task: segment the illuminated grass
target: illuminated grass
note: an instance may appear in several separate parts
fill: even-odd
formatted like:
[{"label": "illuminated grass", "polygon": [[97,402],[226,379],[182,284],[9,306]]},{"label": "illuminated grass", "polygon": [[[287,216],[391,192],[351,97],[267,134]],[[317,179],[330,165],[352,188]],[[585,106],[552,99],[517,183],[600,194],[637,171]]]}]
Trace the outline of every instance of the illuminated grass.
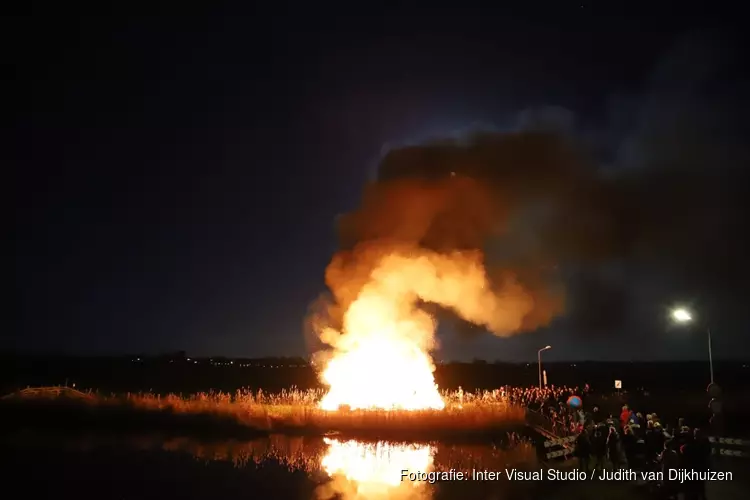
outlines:
[{"label": "illuminated grass", "polygon": [[523,423],[525,410],[508,403],[496,393],[443,393],[447,409],[421,411],[389,410],[325,411],[318,408],[317,403],[325,392],[321,390],[302,391],[293,388],[277,394],[267,394],[263,392],[239,391],[233,394],[218,392],[201,393],[187,396],[171,394],[164,396],[148,393],[109,395],[96,393],[58,394],[53,390],[20,393],[2,400],[0,411],[18,418],[17,425],[49,425],[57,423],[82,427],[90,426],[149,430],[169,429],[174,432],[196,432],[211,431],[230,435],[279,432],[290,434],[315,435],[334,432],[353,437],[374,437],[406,439],[423,439],[468,438],[506,432],[508,428]]}]

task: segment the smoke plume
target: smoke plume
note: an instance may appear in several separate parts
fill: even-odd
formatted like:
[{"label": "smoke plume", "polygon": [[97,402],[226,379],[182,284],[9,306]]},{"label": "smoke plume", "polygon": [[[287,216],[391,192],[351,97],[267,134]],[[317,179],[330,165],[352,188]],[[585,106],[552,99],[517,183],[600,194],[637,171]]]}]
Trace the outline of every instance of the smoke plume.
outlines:
[{"label": "smoke plume", "polygon": [[[683,93],[663,89],[671,83],[661,68],[655,72],[659,92],[682,100],[675,105],[658,108],[651,95],[642,98],[628,136],[604,148],[616,151],[605,168],[601,157],[602,143],[591,145],[590,135],[575,132],[573,115],[563,109],[523,114],[523,127],[510,132],[484,132],[389,150],[380,161],[377,179],[365,185],[359,207],[338,219],[340,250],[332,259],[325,276],[332,296],[314,318],[337,331],[344,329],[345,313],[372,279],[393,259],[406,258],[423,263],[423,278],[438,284],[441,275],[462,277],[475,272],[480,286],[461,290],[460,296],[449,296],[447,285],[421,289],[416,278],[407,292],[417,301],[436,303],[463,320],[499,335],[538,329],[564,314],[580,332],[601,331],[623,324],[634,299],[625,281],[639,279],[638,272],[669,279],[683,289],[726,287],[745,273],[742,245],[718,250],[710,244],[722,238],[734,240],[744,213],[744,170],[735,168],[748,160],[747,148],[730,141],[734,114],[722,101],[693,97],[701,85],[685,84],[684,65],[676,65],[683,79],[670,84],[686,87]],[[712,125],[724,135],[717,137],[706,130],[706,115],[723,121]],[[679,58],[671,54],[668,69]],[[446,311],[430,310],[440,318]],[[707,78],[705,69],[695,78]]]},{"label": "smoke plume", "polygon": [[[344,315],[372,282],[401,283],[390,295],[409,303],[419,300],[444,306],[468,322],[482,326],[500,336],[538,328],[563,311],[564,297],[558,284],[555,255],[548,251],[550,243],[562,251],[579,252],[578,241],[566,239],[557,226],[568,218],[578,220],[595,212],[590,203],[593,185],[592,169],[572,142],[565,137],[549,132],[525,132],[508,134],[480,133],[463,140],[450,140],[393,150],[382,159],[377,180],[365,187],[360,208],[339,218],[340,252],[335,255],[326,272],[326,282],[334,297],[324,319],[335,332],[344,329]],[[597,219],[566,226],[584,239]],[[597,253],[597,245],[587,244],[585,250]],[[487,248],[495,249],[488,258]]]}]

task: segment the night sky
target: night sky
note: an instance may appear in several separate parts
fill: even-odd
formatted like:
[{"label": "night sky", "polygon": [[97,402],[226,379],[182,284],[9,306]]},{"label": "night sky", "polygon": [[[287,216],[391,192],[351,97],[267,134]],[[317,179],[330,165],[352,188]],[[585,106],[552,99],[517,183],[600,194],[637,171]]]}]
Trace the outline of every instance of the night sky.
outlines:
[{"label": "night sky", "polygon": [[[716,358],[750,357],[747,314],[748,248],[746,241],[748,76],[741,27],[734,16],[681,11],[606,12],[572,3],[531,13],[446,9],[336,10],[269,7],[253,12],[211,11],[148,19],[34,17],[18,19],[16,28],[30,42],[17,45],[12,60],[25,99],[18,99],[17,155],[11,186],[14,205],[14,319],[0,348],[89,354],[185,351],[193,355],[263,356],[308,354],[303,324],[310,304],[325,290],[324,270],[338,247],[336,221],[359,204],[364,184],[375,179],[382,156],[397,147],[480,130],[509,131],[541,124],[580,139],[603,177],[634,171],[651,212],[672,214],[670,226],[659,230],[661,252],[624,251],[605,262],[561,261],[570,309],[546,327],[505,340],[446,321],[440,329],[440,359],[529,360],[542,345],[553,344],[547,359],[705,359],[705,326],[713,328]],[[693,307],[698,322],[689,328],[669,326],[666,314],[675,303]],[[685,187],[680,200],[658,194],[665,184]]]}]

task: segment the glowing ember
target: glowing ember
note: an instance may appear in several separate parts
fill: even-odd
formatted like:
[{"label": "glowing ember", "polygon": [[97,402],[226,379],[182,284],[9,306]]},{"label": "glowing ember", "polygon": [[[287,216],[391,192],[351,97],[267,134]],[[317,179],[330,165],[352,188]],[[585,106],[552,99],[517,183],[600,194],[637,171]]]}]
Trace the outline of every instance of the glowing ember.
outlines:
[{"label": "glowing ember", "polygon": [[346,488],[338,485],[345,497],[368,499],[387,498],[411,498],[416,489],[422,489],[426,483],[422,481],[402,481],[401,471],[428,472],[433,468],[433,448],[428,445],[399,445],[380,442],[376,444],[367,444],[354,441],[343,442],[326,438],[325,442],[329,445],[328,451],[322,459],[321,466],[329,476],[343,476],[349,483]]},{"label": "glowing ember", "polygon": [[[345,405],[352,409],[385,409],[420,410],[445,408],[433,375],[435,367],[429,353],[436,348],[435,320],[418,305],[418,301],[437,303],[455,310],[465,319],[498,330],[513,331],[519,327],[523,314],[531,308],[528,296],[517,292],[497,296],[490,291],[480,254],[459,254],[444,255],[423,251],[405,254],[394,252],[381,258],[357,296],[347,309],[343,319],[343,333],[330,328],[320,332],[321,340],[333,348],[331,356],[321,374],[321,380],[331,388],[320,404],[322,409],[335,410]],[[504,291],[515,285],[509,282],[505,284]]]}]

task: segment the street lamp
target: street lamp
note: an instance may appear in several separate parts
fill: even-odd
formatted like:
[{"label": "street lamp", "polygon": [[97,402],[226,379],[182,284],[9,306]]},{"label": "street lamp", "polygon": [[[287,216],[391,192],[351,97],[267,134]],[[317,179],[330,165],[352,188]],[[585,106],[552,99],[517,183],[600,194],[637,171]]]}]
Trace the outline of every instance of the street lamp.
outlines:
[{"label": "street lamp", "polygon": [[538,351],[538,359],[539,381],[539,385],[540,391],[542,388],[542,373],[541,354],[542,352],[548,350],[552,348],[550,345],[548,345]]},{"label": "street lamp", "polygon": [[[689,323],[693,321],[693,317],[690,311],[684,308],[677,308],[672,311],[671,316],[676,323],[683,324]],[[710,381],[712,385],[714,382],[714,375],[712,355],[712,345],[711,332],[709,327],[706,328],[708,344],[708,352],[710,371]]]}]

